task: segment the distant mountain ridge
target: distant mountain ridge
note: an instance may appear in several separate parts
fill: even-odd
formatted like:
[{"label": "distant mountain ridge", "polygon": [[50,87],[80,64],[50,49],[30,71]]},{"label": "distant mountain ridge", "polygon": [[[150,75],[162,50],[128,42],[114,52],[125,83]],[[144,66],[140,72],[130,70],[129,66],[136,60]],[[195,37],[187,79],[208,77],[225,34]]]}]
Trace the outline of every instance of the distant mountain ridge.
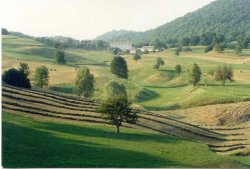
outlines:
[{"label": "distant mountain ridge", "polygon": [[224,34],[228,41],[233,41],[241,36],[250,35],[250,0],[217,0],[193,12],[189,13],[170,22],[158,27],[154,29],[143,32],[138,32],[122,30],[118,31],[112,31],[99,36],[96,39],[108,41],[130,41],[136,44],[141,43],[146,43],[151,42],[153,38],[157,38],[165,43],[169,40],[174,39],[178,39],[185,36],[199,35],[205,32],[214,32],[220,34]]}]

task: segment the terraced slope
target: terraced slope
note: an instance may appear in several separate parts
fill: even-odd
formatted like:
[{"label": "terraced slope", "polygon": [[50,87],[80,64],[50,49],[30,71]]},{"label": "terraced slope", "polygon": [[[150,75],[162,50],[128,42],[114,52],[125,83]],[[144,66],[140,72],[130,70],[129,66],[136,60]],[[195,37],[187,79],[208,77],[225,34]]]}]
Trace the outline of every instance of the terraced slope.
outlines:
[{"label": "terraced slope", "polygon": [[[96,123],[108,123],[102,118],[101,114],[95,112],[96,108],[100,103],[97,101],[89,100],[71,96],[58,94],[59,93],[51,93],[43,91],[25,89],[4,85],[2,88],[2,102],[3,110],[12,113],[45,116],[51,118],[56,118],[60,119],[73,120]],[[246,139],[243,134],[238,132],[230,133],[216,132],[187,123],[170,118],[164,115],[161,115],[145,111],[140,111],[138,114],[138,122],[136,125],[128,124],[124,124],[125,127],[141,128],[153,130],[159,132],[189,139],[204,143],[210,146],[210,148],[217,152],[223,153],[227,153],[231,151],[236,151],[243,150],[248,147],[244,142]]]}]

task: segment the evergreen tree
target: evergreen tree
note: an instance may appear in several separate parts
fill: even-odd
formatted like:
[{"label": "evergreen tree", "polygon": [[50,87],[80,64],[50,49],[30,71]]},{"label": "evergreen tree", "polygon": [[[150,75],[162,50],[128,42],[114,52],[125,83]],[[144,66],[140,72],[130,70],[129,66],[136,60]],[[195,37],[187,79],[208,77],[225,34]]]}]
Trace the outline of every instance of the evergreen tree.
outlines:
[{"label": "evergreen tree", "polygon": [[55,54],[55,59],[57,64],[65,64],[66,62],[65,57],[65,53],[63,51],[59,50],[57,50]]},{"label": "evergreen tree", "polygon": [[175,67],[176,74],[177,73],[180,77],[181,71],[182,69],[180,64],[177,64]]},{"label": "evergreen tree", "polygon": [[188,83],[192,84],[194,87],[195,87],[200,80],[201,78],[201,71],[199,66],[195,63],[195,64],[192,65],[187,71],[187,77]]},{"label": "evergreen tree", "polygon": [[128,70],[127,63],[123,57],[119,56],[115,56],[112,61],[110,65],[111,71],[114,74],[121,78],[123,78],[127,79],[128,77]]}]

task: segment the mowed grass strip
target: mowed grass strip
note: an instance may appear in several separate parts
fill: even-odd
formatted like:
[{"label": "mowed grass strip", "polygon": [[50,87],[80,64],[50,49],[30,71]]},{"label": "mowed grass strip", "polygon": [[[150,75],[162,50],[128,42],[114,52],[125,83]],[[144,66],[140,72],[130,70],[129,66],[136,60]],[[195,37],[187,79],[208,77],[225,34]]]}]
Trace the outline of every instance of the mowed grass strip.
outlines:
[{"label": "mowed grass strip", "polygon": [[208,147],[202,144],[193,142],[179,138],[140,130],[123,128],[121,134],[116,134],[114,127],[103,125],[91,125],[87,123],[62,121],[57,121],[53,120],[27,117],[3,112],[3,166],[6,167],[84,167],[172,167],[225,167],[230,168],[243,166],[239,162],[235,161],[233,157],[227,157],[218,155],[210,151]]}]

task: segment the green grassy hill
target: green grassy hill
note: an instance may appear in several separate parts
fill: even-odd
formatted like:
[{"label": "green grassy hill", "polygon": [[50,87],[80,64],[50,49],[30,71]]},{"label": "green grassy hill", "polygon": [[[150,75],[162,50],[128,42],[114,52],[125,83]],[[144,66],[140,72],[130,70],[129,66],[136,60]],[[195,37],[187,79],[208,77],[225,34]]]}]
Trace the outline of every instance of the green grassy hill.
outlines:
[{"label": "green grassy hill", "polygon": [[[193,47],[193,52],[183,53],[176,58],[173,48],[160,53],[153,53],[146,55],[142,55],[142,59],[137,62],[133,60],[131,55],[122,56],[127,60],[129,71],[129,81],[119,79],[110,73],[109,66],[113,55],[106,51],[89,51],[81,49],[65,49],[67,65],[55,65],[53,57],[55,50],[31,39],[12,36],[3,36],[3,70],[18,66],[20,62],[27,62],[31,69],[31,82],[35,68],[42,65],[48,66],[50,73],[50,83],[48,88],[39,92],[37,88],[29,91],[2,86],[3,96],[3,167],[10,167],[147,167],[224,167],[231,168],[245,166],[249,167],[249,156],[221,156],[214,152],[232,152],[234,154],[243,149],[247,148],[245,143],[249,143],[249,135],[245,134],[248,128],[239,131],[213,133],[215,132],[196,126],[171,119],[165,111],[159,113],[164,117],[148,114],[140,114],[140,121],[136,127],[131,128],[125,124],[121,134],[117,135],[114,131],[114,127],[109,126],[100,118],[100,114],[95,113],[95,108],[99,103],[83,99],[76,98],[70,95],[60,94],[54,92],[50,94],[53,90],[70,94],[74,94],[74,82],[77,70],[82,65],[88,66],[95,77],[95,86],[96,90],[93,99],[98,99],[102,97],[104,83],[109,80],[116,80],[123,83],[127,86],[129,97],[135,106],[152,110],[161,110],[200,106],[210,104],[235,102],[249,100],[250,96],[250,50],[244,50],[243,56],[237,56],[230,49],[222,53],[211,52],[207,54],[202,53],[204,47]],[[231,65],[234,69],[234,83],[228,83],[223,88],[220,83],[213,80],[209,75],[209,71],[224,63]],[[207,78],[208,85],[204,87],[204,81],[200,82],[198,87],[194,88],[186,83],[186,68],[193,63],[199,64],[203,73],[203,79]],[[157,71],[152,68],[158,56],[162,57],[166,64]],[[175,64],[181,64],[183,71],[179,78],[174,71]],[[171,134],[179,137],[170,136]],[[155,130],[159,132],[150,131]]]},{"label": "green grassy hill", "polygon": [[[66,56],[67,64],[63,66],[54,64],[53,56],[56,49],[46,46],[33,40],[25,38],[20,38],[13,36],[3,36],[3,69],[5,70],[11,67],[17,67],[20,62],[27,62],[31,68],[31,80],[35,68],[41,65],[45,65],[51,70],[50,75],[49,88],[57,91],[69,93],[74,93],[74,82],[77,72],[77,68],[83,65],[88,66],[95,77],[95,89],[94,99],[101,99],[103,91],[103,84],[109,80],[115,80],[124,83],[127,87],[130,100],[136,104],[149,110],[166,110],[170,109],[183,108],[222,103],[227,103],[243,101],[250,99],[250,90],[249,86],[250,82],[250,50],[244,50],[243,55],[238,57],[232,50],[227,50],[223,53],[211,52],[205,55],[203,52],[204,47],[193,47],[193,52],[183,53],[178,57],[175,56],[173,48],[160,53],[154,53],[146,55],[142,55],[142,59],[137,62],[133,60],[131,55],[124,56],[128,63],[129,71],[129,81],[119,79],[110,73],[109,65],[112,58],[112,54],[106,51],[89,51],[81,49],[66,49]],[[220,82],[214,81],[208,72],[225,63],[231,65],[234,70],[234,83],[227,82],[225,87],[221,86]],[[186,84],[186,69],[193,63],[200,65],[203,75],[198,87],[194,88]],[[165,65],[161,67],[159,71],[154,70],[153,66],[158,56],[162,57],[165,61]],[[180,77],[173,71],[176,64],[181,64],[183,71]],[[205,79],[208,85],[204,87]]]},{"label": "green grassy hill", "polygon": [[[16,167],[27,168],[34,167],[32,168],[57,167],[70,167],[74,168],[91,167],[143,167],[147,168],[156,167],[221,167],[231,168],[243,166],[239,162],[235,161],[236,157],[226,157],[218,155],[210,151],[206,145],[185,140],[178,138],[141,130],[133,129],[123,129],[122,133],[118,135],[114,132],[114,128],[107,126],[68,121],[59,121],[49,118],[20,116],[20,115],[3,112],[3,167],[9,168]],[[245,165],[249,165],[247,156],[240,159]]]}]

